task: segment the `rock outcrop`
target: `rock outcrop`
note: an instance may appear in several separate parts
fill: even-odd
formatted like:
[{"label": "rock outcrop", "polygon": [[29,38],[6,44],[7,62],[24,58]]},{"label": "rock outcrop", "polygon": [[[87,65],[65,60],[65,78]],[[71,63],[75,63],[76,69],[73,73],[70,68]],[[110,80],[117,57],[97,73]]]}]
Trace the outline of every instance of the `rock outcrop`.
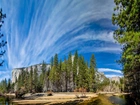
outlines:
[{"label": "rock outcrop", "polygon": [[[24,70],[30,72],[32,66],[33,70],[34,70],[35,67],[39,68],[38,69],[38,74],[40,75],[42,71],[41,72],[42,64],[35,64],[37,65],[33,65],[28,67],[16,68],[12,70],[12,83],[15,83],[19,76],[22,70]],[[46,70],[49,70],[50,66],[49,64],[46,64]]]},{"label": "rock outcrop", "polygon": [[120,77],[116,77],[118,76],[110,78],[110,81],[112,81],[120,83]]}]

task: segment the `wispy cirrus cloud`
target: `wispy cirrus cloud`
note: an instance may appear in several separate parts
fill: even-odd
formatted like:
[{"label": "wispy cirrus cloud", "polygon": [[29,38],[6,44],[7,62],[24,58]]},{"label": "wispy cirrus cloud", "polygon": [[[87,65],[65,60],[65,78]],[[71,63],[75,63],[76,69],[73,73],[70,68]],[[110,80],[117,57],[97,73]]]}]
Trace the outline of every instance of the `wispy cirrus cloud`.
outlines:
[{"label": "wispy cirrus cloud", "polygon": [[[103,24],[100,24],[100,20],[104,19],[111,21],[111,17],[113,10],[114,4],[112,0],[105,1],[103,0],[97,1],[99,0],[83,0],[85,1],[77,0],[69,0],[65,1],[61,0],[58,1],[54,0],[49,1],[47,0],[38,1],[34,0],[27,1],[15,0],[1,0],[1,6],[3,10],[7,15],[7,17],[5,20],[5,24],[3,30],[7,36],[8,45],[7,46],[7,62],[9,63],[9,67],[12,68],[27,66],[32,64],[41,63],[45,58],[48,62],[52,56],[56,53],[66,53],[72,50],[78,49],[82,54],[85,50],[91,52],[98,51],[102,52],[103,51],[109,52],[112,51],[116,51],[120,48],[112,49],[115,46],[119,46],[114,44],[114,40],[113,38],[111,29],[107,29],[111,31],[109,32],[101,30],[99,29],[109,25],[107,23]],[[108,42],[114,45],[112,48],[108,45],[103,46],[101,42],[98,47],[91,44],[86,46],[83,44],[92,41],[90,40],[94,41],[99,40],[104,42]],[[96,50],[90,50],[87,48],[94,46]],[[6,5],[8,1],[8,6]],[[97,30],[98,28],[98,32],[96,32]]]}]

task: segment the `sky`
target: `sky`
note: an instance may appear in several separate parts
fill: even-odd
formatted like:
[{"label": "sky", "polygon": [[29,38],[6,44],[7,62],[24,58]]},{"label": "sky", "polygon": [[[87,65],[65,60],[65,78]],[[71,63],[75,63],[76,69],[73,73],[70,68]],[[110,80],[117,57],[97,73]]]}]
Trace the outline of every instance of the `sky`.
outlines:
[{"label": "sky", "polygon": [[111,20],[114,6],[115,6],[113,0],[0,0],[0,7],[6,15],[1,31],[5,35],[4,39],[8,42],[6,48],[5,46],[6,54],[0,59],[4,59],[5,61],[2,67],[0,67],[0,80],[11,77],[11,72],[13,68],[28,67],[28,66],[41,63],[43,60],[47,63],[49,63],[52,56],[57,53],[60,59],[68,55],[69,52],[71,52],[74,54],[75,50],[78,50],[78,53],[83,55],[88,62],[92,54],[95,55],[97,66],[99,72],[104,72],[107,77],[118,76],[122,76],[121,68],[122,69],[121,65],[117,64],[116,61],[120,59],[121,53],[122,52],[121,47],[113,38],[113,32],[117,27],[113,25]]}]

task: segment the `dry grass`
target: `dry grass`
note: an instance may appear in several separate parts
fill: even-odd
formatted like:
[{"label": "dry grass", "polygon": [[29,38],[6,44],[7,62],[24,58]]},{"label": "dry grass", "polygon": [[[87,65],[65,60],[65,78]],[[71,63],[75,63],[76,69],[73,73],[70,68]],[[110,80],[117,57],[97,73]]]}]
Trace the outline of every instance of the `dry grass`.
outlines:
[{"label": "dry grass", "polygon": [[[86,100],[90,100],[91,96],[93,99],[93,97],[97,97],[97,95],[93,93],[87,93],[86,96],[88,97],[84,98],[76,98],[76,94],[74,93],[54,93],[53,96],[49,96],[45,95],[38,97],[37,97],[34,99],[30,98],[30,101],[28,98],[24,100],[13,100],[14,103],[21,104],[27,104],[25,105],[30,104],[37,104],[35,105],[40,104],[45,105],[54,104],[56,105],[65,104],[67,103],[67,105],[68,105],[68,103],[77,103],[76,104],[78,103]],[[79,95],[78,93],[76,93],[80,96],[80,92]]]},{"label": "dry grass", "polygon": [[76,104],[79,105],[113,105],[108,99],[107,97],[103,95],[99,95],[99,96],[95,98],[91,98],[90,100],[87,100],[83,102]]}]

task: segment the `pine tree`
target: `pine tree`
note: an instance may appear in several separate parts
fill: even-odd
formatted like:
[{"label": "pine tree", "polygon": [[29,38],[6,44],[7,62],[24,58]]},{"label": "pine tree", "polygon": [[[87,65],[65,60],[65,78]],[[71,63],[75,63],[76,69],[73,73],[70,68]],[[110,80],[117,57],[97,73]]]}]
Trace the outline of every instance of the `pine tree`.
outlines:
[{"label": "pine tree", "polygon": [[8,79],[7,87],[7,91],[10,92],[11,88],[11,81],[12,80]]},{"label": "pine tree", "polygon": [[73,77],[72,64],[72,56],[70,51],[68,58],[67,67],[68,73],[67,71],[68,75],[68,91],[71,91],[72,89],[72,84],[73,86],[72,80],[73,82],[73,78],[72,75]]},{"label": "pine tree", "polygon": [[4,93],[7,93],[7,79],[5,77],[5,80],[3,82],[3,89]]},{"label": "pine tree", "polygon": [[59,66],[58,70],[59,68],[58,77],[59,77],[58,80],[58,91],[62,91],[62,83],[63,85],[62,81],[63,77],[62,76],[63,71],[62,73],[62,60],[60,59]]},{"label": "pine tree", "polygon": [[30,91],[32,94],[33,90],[33,69],[31,65],[30,75],[29,79],[30,83],[29,81],[30,85],[29,83],[30,87]]},{"label": "pine tree", "polygon": [[114,33],[114,36],[117,41],[121,44],[123,45],[123,50],[122,57],[120,61],[120,63],[122,63],[124,73],[126,81],[128,81],[129,82],[125,82],[126,92],[131,92],[135,98],[140,98],[140,90],[139,92],[140,87],[140,83],[138,82],[140,75],[139,76],[140,72],[139,70],[140,66],[140,18],[139,20],[140,14],[140,1],[138,0],[128,0],[130,1],[125,0],[121,1],[122,0],[115,0],[116,7],[114,9],[115,12],[113,13],[112,20],[113,24],[118,26]]},{"label": "pine tree", "polygon": [[73,67],[73,76],[74,88],[76,88],[77,83],[76,79],[77,81],[77,76],[78,64],[78,52],[76,51],[74,56]]},{"label": "pine tree", "polygon": [[42,81],[41,79],[42,84],[41,82],[42,86],[46,85],[43,83],[45,83],[45,79],[46,69],[46,64],[43,60],[42,67]]},{"label": "pine tree", "polygon": [[90,76],[89,74],[89,86],[90,84],[89,88],[90,86],[90,91],[94,91],[95,80],[95,76],[96,66],[95,58],[93,54],[92,55],[90,61],[90,65],[89,72]]},{"label": "pine tree", "polygon": [[24,85],[26,92],[30,92],[30,73],[27,71],[29,70],[25,71],[25,74]]},{"label": "pine tree", "polygon": [[38,70],[37,66],[36,65],[33,71],[33,77],[34,89],[36,93],[37,91],[37,86],[39,81],[38,80],[38,72],[37,74]]},{"label": "pine tree", "polygon": [[1,57],[6,53],[5,52],[7,51],[3,50],[5,51],[1,50],[3,49],[3,47],[8,43],[2,39],[3,35],[4,36],[1,32],[1,28],[4,22],[3,19],[6,18],[6,14],[4,14],[2,13],[2,9],[0,9],[0,40],[1,38],[0,42],[0,50],[1,48],[0,54],[0,58],[1,58],[0,61],[0,66],[2,66],[4,61]]},{"label": "pine tree", "polygon": [[[58,56],[56,53],[53,60],[52,61],[54,62],[51,62],[51,66],[52,65],[50,73],[49,78],[52,84],[51,88],[53,89],[53,87],[56,87],[59,77],[59,67],[58,60]],[[56,91],[58,90],[53,90]]]},{"label": "pine tree", "polygon": [[88,75],[88,71],[86,67],[86,63],[83,56],[80,56],[79,59],[79,67],[78,80],[78,87],[81,88],[87,88],[88,86],[88,77],[87,79]]},{"label": "pine tree", "polygon": [[0,82],[0,93],[7,93],[7,86],[8,86],[6,78]]},{"label": "pine tree", "polygon": [[64,59],[63,68],[64,74],[64,78],[65,82],[64,80],[65,84],[65,90],[67,93],[68,89],[68,61],[66,60],[66,56]]},{"label": "pine tree", "polygon": [[51,69],[53,66],[54,60],[52,56],[51,61]]},{"label": "pine tree", "polygon": [[48,71],[47,69],[45,78],[46,84],[46,89],[50,91],[50,79],[49,81],[50,70],[52,69],[48,68]]},{"label": "pine tree", "polygon": [[55,71],[53,66],[52,65],[50,72],[49,79],[53,84],[55,81]]},{"label": "pine tree", "polygon": [[54,63],[53,58],[52,56],[51,61],[51,68],[49,76],[49,79],[52,83],[53,81],[53,79],[54,75],[53,77],[54,74],[52,70],[53,70],[53,61]]},{"label": "pine tree", "polygon": [[24,72],[22,68],[20,75],[19,73],[19,77],[17,81],[18,86],[18,90],[19,89],[24,86]]}]

